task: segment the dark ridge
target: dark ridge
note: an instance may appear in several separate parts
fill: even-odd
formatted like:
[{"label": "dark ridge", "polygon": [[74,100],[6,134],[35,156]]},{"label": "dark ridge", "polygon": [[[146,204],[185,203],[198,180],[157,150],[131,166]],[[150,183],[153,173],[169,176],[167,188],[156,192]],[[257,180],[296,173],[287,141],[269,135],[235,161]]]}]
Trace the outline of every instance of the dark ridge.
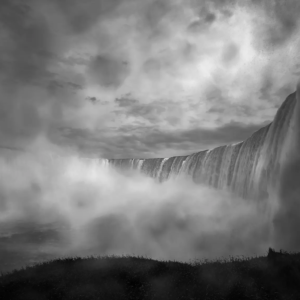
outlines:
[{"label": "dark ridge", "polygon": [[[197,299],[237,299],[241,300],[246,299],[300,299],[300,253],[277,252],[270,248],[267,257],[233,257],[211,261],[206,260],[184,263],[173,261],[158,261],[149,258],[128,256],[85,257],[87,258],[74,257],[54,260],[17,270],[4,274],[0,278],[0,299],[7,299],[11,300],[18,299],[26,300],[45,299],[101,299],[108,300],[112,299],[125,300],[135,299],[142,300],[158,299],[169,300],[184,299],[188,300]],[[278,261],[273,259],[274,255],[289,258]]]}]

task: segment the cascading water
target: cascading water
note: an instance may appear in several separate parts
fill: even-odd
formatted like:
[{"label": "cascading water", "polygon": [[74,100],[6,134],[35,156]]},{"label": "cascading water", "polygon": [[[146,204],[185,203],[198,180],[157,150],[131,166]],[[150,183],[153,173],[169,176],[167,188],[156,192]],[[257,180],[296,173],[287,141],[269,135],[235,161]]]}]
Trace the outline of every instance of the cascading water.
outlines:
[{"label": "cascading water", "polygon": [[300,225],[300,175],[300,81],[297,87],[297,93],[296,97],[297,101],[289,124],[289,129],[286,133],[281,152],[278,154],[281,166],[279,175],[278,186],[278,208],[274,216],[273,224],[274,226],[274,240],[276,241],[275,246],[278,248],[284,248],[290,251],[300,250],[300,237],[298,229]]},{"label": "cascading water", "polygon": [[[273,122],[266,126],[255,132],[247,139],[239,143],[221,146],[210,150],[205,150],[185,156],[177,156],[166,158],[139,159],[135,158],[125,159],[83,159],[89,164],[100,164],[107,167],[113,167],[119,170],[134,170],[145,174],[161,182],[183,176],[192,179],[195,183],[207,185],[219,189],[227,190],[240,197],[247,199],[253,199],[260,200],[269,198],[271,194],[278,191],[280,173],[283,165],[287,163],[288,159],[291,155],[295,157],[300,148],[299,136],[300,120],[296,107],[296,96],[300,89],[298,84],[297,91],[289,95],[278,110]],[[59,158],[51,156],[51,160]]]},{"label": "cascading water", "polygon": [[273,122],[252,134],[248,139],[239,143],[222,146],[209,150],[202,151],[186,156],[178,156],[167,158],[141,159],[108,159],[108,165],[118,168],[138,170],[156,179],[161,182],[179,176],[186,176],[191,178],[195,183],[199,183],[211,186],[217,189],[225,189],[230,191],[236,195],[244,198],[261,199],[267,199],[274,189],[277,189],[278,180],[281,169],[282,163],[284,163],[282,154],[287,145],[287,138],[292,141],[295,134],[292,132],[291,123],[292,119],[297,117],[294,113],[296,102],[296,92],[288,96],[277,112]]}]

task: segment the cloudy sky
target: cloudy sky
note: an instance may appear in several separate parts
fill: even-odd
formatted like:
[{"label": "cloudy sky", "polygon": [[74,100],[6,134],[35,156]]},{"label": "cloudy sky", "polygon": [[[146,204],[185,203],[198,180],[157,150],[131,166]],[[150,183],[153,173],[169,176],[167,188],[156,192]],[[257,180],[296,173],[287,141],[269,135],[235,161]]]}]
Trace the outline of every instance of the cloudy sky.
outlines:
[{"label": "cloudy sky", "polygon": [[78,150],[85,155],[98,155],[109,158],[134,157],[164,157],[187,154],[226,143],[232,143],[245,139],[252,133],[272,120],[279,106],[286,97],[295,90],[295,83],[300,73],[300,2],[296,0],[248,0],[242,1],[224,0],[28,0],[0,0],[0,139],[2,147],[25,148],[38,140],[49,141],[53,144]]}]

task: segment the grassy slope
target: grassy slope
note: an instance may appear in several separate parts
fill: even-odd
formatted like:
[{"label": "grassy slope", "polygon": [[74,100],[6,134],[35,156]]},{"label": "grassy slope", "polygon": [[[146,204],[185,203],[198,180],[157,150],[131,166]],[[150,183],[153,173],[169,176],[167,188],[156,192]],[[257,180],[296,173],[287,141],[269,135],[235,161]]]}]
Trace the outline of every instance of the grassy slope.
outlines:
[{"label": "grassy slope", "polygon": [[267,257],[262,257],[239,259],[232,259],[225,261],[182,263],[169,261],[165,262],[139,257],[106,257],[70,258],[51,261],[6,274],[0,277],[0,299],[42,300],[47,299],[102,299],[106,300],[115,299],[121,300],[138,299],[160,299],[167,300],[184,299],[188,300],[197,299],[286,299],[300,299],[300,253],[271,258]]}]

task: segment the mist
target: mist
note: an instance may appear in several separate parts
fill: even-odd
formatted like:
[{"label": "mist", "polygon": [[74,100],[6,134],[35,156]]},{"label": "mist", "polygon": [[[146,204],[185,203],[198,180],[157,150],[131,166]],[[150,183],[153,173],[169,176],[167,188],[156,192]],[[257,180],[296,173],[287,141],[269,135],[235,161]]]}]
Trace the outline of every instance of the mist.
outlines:
[{"label": "mist", "polygon": [[235,255],[255,255],[264,254],[270,242],[270,210],[263,211],[253,203],[235,197],[224,191],[219,191],[195,184],[185,178],[179,178],[162,183],[155,182],[154,179],[132,172],[121,173],[94,160],[80,158],[76,155],[52,158],[41,154],[37,161],[37,155],[23,154],[11,159],[1,159],[1,200],[0,205],[1,209],[0,220],[1,224],[9,224],[11,230],[19,223],[34,223],[36,228],[44,224],[60,225],[63,229],[60,233],[65,242],[62,246],[53,249],[45,244],[43,251],[59,256],[112,255],[140,255],[162,260],[170,260],[189,261],[199,259],[213,259]]}]

